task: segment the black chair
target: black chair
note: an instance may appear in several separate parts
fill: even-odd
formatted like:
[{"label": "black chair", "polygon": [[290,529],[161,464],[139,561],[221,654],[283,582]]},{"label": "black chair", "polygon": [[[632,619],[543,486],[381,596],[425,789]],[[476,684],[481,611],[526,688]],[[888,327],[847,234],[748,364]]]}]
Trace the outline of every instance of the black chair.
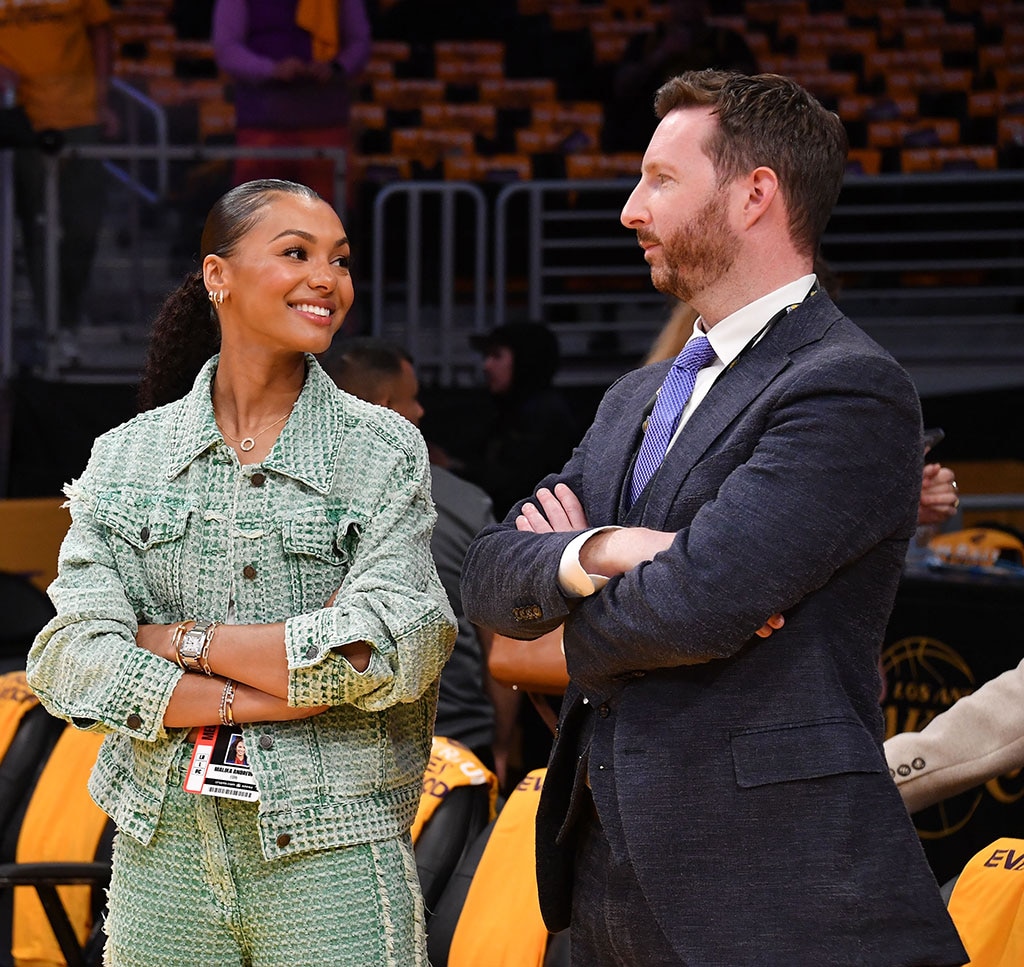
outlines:
[{"label": "black chair", "polygon": [[0,613],[5,617],[0,629],[0,673],[25,667],[27,653],[36,635],[55,614],[55,609],[46,594],[37,587],[27,578],[21,575],[0,571]]},{"label": "black chair", "polygon": [[[524,862],[532,867],[534,846],[531,814],[527,813],[528,822],[509,825],[503,822],[504,809],[470,843],[441,894],[428,927],[428,956],[432,967],[478,967],[454,963],[450,957],[452,943],[476,874],[496,828],[501,825],[507,836],[510,831],[517,850],[520,841],[523,847],[518,862]],[[540,942],[545,944],[544,967],[568,967],[570,958],[568,930],[554,935],[547,933],[541,924],[534,922],[536,913],[529,917],[521,916],[511,898],[503,894],[499,885],[492,896],[486,901],[505,916],[509,935],[492,941],[516,947],[522,939],[526,951],[528,945],[532,953]],[[522,903],[522,894],[513,891],[515,899]],[[522,793],[516,789],[509,800]]]},{"label": "black chair", "polygon": [[[82,735],[68,734],[68,741],[60,742],[66,731],[65,723],[51,716],[42,706],[34,705],[22,714],[16,730],[0,762],[0,941],[0,967],[13,967],[14,886],[34,888],[67,967],[100,967],[102,951],[102,926],[106,887],[109,882],[114,825],[108,820],[103,822],[95,852],[89,861],[18,862],[17,857],[24,823],[45,772],[58,782],[47,784],[51,795],[56,795],[69,829],[79,828],[83,814],[75,811],[75,803],[83,803],[88,795],[81,782],[66,790],[59,787],[64,776],[72,774],[71,765],[82,761]],[[57,886],[90,885],[91,927],[82,944],[57,889]],[[17,700],[25,691],[23,672],[13,672],[0,676],[0,701]],[[91,736],[84,739],[92,751],[96,746]],[[89,822],[96,824],[95,812]]]},{"label": "black chair", "polygon": [[489,807],[489,791],[486,785],[455,787],[445,797],[417,837],[414,848],[417,869],[428,917],[469,844],[487,824]]}]

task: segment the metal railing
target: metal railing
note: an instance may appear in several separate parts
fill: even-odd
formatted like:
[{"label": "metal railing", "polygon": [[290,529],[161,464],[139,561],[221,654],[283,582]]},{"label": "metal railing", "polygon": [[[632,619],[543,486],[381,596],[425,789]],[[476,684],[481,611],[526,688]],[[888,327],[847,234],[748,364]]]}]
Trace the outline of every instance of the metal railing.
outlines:
[{"label": "metal railing", "polygon": [[[41,307],[42,331],[39,371],[48,379],[65,377],[69,358],[74,358],[76,341],[85,338],[85,333],[61,328],[59,299],[61,214],[59,186],[60,164],[64,160],[93,159],[128,174],[117,179],[126,186],[135,206],[129,213],[129,236],[125,242],[129,252],[128,271],[122,272],[124,288],[117,293],[137,327],[148,324],[143,305],[142,231],[139,204],[156,208],[166,205],[169,180],[168,167],[174,163],[197,164],[210,161],[229,161],[238,158],[326,159],[333,163],[336,200],[345,198],[347,152],[343,149],[274,147],[241,149],[233,146],[197,146],[169,145],[165,140],[147,144],[106,144],[65,146],[41,157],[44,168],[44,204],[40,219],[44,229],[44,282]],[[0,347],[4,351],[0,376],[8,380],[16,370],[14,301],[16,288],[15,253],[13,150],[0,150],[0,272]],[[143,180],[133,177],[144,163],[153,163],[157,179],[154,191],[147,189]],[[113,365],[109,371],[96,374],[96,380],[137,379],[137,371],[118,375]],[[75,378],[90,379],[89,374],[77,373]]]},{"label": "metal railing", "polygon": [[[620,226],[619,213],[634,183],[630,179],[517,181],[500,187],[448,181],[392,183],[379,190],[373,202],[368,289],[373,331],[404,341],[437,386],[457,385],[475,377],[477,358],[466,336],[515,318],[545,322],[559,335],[567,363],[561,381],[590,385],[605,384],[641,358],[669,314],[670,301],[654,290],[633,233]],[[841,277],[840,306],[912,371],[922,392],[975,389],[981,383],[1018,387],[1024,380],[1024,171],[848,177],[823,243],[824,253]],[[293,148],[240,149],[228,146],[174,146],[155,144],[70,147],[47,159],[46,225],[60,224],[56,163],[64,157],[97,158],[141,174],[155,164],[157,192],[171,167],[238,158],[327,158],[334,162],[336,198],[345,199],[345,150]],[[6,376],[11,373],[13,202],[9,152],[0,152],[0,339]],[[43,328],[51,345],[61,333],[54,299],[47,302]],[[57,235],[49,231],[47,271],[57,278]],[[57,379],[62,369],[59,353],[49,352],[44,372]],[[128,279],[125,300],[137,297]],[[134,192],[140,205],[150,204],[144,194]]]},{"label": "metal railing", "polygon": [[[414,357],[422,377],[442,385],[454,385],[467,365],[468,334],[487,328],[487,242],[488,218],[485,194],[477,185],[462,182],[428,181],[392,183],[377,194],[373,205],[371,323],[374,334],[398,339]],[[459,254],[468,251],[469,261],[465,271],[471,280],[469,297],[459,299]],[[398,244],[388,246],[388,216],[404,214]],[[429,286],[425,284],[424,265],[436,263],[436,277]],[[427,201],[437,203],[437,213],[425,211]],[[425,298],[425,289],[433,289],[432,298]],[[432,214],[435,224],[427,223]]]}]

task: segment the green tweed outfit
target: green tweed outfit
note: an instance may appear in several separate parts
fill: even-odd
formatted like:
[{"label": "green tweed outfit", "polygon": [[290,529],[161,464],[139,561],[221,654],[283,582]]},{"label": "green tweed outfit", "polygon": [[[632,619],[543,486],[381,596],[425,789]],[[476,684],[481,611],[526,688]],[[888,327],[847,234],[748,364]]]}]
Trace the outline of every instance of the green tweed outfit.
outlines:
[{"label": "green tweed outfit", "polygon": [[[306,878],[289,885],[289,870],[317,868],[311,857],[375,843],[395,857],[395,840],[406,850],[430,748],[438,678],[454,642],[455,623],[431,557],[429,541],[435,517],[425,445],[416,428],[396,414],[341,393],[310,355],[303,389],[272,451],[261,464],[242,466],[216,426],[210,394],[218,357],[209,360],[186,398],[142,414],[97,439],[84,474],[67,488],[72,517],[50,593],[58,614],[41,632],[28,655],[28,681],[50,711],[78,727],[106,733],[90,783],[90,793],[118,826],[109,933],[119,931],[121,888],[136,888],[147,845],[168,849],[163,833],[183,851],[154,884],[188,923],[205,918],[187,892],[191,879],[178,869],[200,863],[197,811],[208,812],[208,797],[179,793],[187,730],[163,728],[164,712],[182,669],[134,644],[139,623],[169,624],[194,617],[246,624],[284,622],[291,706],[330,705],[328,712],[298,721],[253,723],[241,727],[259,794],[259,805],[216,800],[219,821],[237,831],[239,816],[251,818],[251,856],[235,858],[247,877],[261,860],[279,895],[301,889],[307,920],[303,956],[319,964],[343,962],[315,949],[320,924],[330,922],[332,931],[389,930],[390,917],[373,923],[362,898],[355,918],[347,913],[355,885],[337,877],[348,861],[324,865],[329,894]],[[422,964],[422,921],[403,930],[415,943],[383,937],[380,956],[352,964]],[[260,964],[277,967],[307,962],[287,952],[210,959],[186,939],[165,937],[191,956],[181,964]],[[370,664],[359,673],[335,648],[358,639],[371,644]],[[408,890],[408,860],[376,865],[371,879],[390,869],[392,894]],[[176,955],[119,959],[108,950],[112,964],[177,964]],[[156,937],[187,932],[170,922],[152,928]],[[195,830],[193,856],[181,831]],[[147,907],[124,904],[142,918]],[[145,924],[128,925],[139,937]]]}]

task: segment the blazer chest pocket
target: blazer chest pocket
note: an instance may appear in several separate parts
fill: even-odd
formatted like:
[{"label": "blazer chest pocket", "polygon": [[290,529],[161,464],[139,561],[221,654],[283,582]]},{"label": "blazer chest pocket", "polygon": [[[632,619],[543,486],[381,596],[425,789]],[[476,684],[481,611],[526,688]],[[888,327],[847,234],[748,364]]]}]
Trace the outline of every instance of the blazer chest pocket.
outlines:
[{"label": "blazer chest pocket", "polygon": [[730,738],[737,785],[744,789],[777,783],[818,778],[849,773],[883,773],[882,761],[876,746],[861,724],[850,720],[827,720],[735,732]]},{"label": "blazer chest pocket", "polygon": [[178,601],[180,596],[177,584],[181,577],[183,546],[192,507],[186,499],[121,490],[98,495],[95,513],[96,520],[107,528],[112,537],[110,545],[130,598],[137,603],[156,601]]}]

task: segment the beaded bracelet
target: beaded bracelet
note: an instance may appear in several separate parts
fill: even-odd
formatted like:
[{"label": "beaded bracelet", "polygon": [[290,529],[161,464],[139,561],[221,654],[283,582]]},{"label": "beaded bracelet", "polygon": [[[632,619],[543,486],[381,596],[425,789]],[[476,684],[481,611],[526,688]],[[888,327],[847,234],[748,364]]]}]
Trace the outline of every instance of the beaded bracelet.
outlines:
[{"label": "beaded bracelet", "polygon": [[234,681],[228,679],[225,683],[221,698],[219,710],[219,716],[221,724],[230,727],[234,727],[233,704],[236,686]]}]

